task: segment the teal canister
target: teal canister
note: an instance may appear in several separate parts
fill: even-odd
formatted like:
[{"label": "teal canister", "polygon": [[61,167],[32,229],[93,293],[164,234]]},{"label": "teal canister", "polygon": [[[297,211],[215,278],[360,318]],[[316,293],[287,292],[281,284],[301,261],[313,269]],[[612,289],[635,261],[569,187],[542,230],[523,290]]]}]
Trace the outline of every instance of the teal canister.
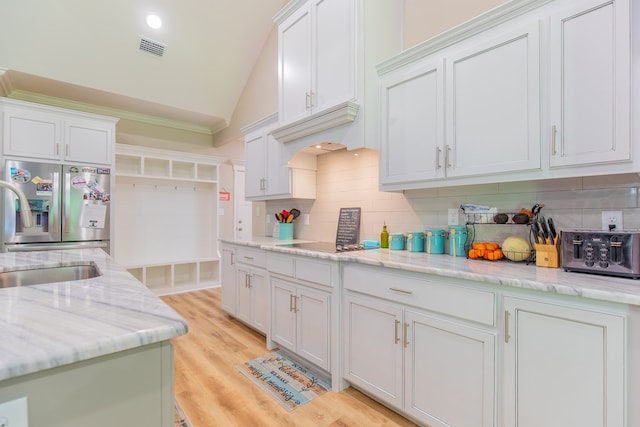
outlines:
[{"label": "teal canister", "polygon": [[392,250],[404,250],[404,235],[401,233],[391,233],[388,238],[389,244],[389,248]]},{"label": "teal canister", "polygon": [[450,226],[449,233],[449,254],[452,256],[462,257],[466,257],[465,247],[467,239],[467,230],[466,226]]},{"label": "teal canister", "polygon": [[425,252],[432,254],[444,254],[444,237],[445,233],[443,229],[434,228],[432,229],[428,229],[426,233],[425,246]]},{"label": "teal canister", "polygon": [[407,235],[407,240],[406,245],[407,251],[414,252],[424,252],[424,232],[408,232]]}]

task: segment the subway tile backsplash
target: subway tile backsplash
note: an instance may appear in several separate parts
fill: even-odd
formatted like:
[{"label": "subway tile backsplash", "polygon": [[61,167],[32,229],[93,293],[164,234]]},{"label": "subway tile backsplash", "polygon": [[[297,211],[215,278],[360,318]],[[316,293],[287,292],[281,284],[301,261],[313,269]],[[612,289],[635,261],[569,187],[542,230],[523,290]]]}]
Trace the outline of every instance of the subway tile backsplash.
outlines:
[{"label": "subway tile backsplash", "polygon": [[[522,207],[531,208],[534,203],[544,203],[543,215],[553,217],[558,228],[601,228],[601,210],[622,210],[625,229],[640,229],[640,210],[638,202],[639,175],[627,174],[605,176],[477,185],[415,190],[396,193],[378,191],[378,154],[376,150],[362,149],[354,151],[340,150],[319,156],[317,163],[317,200],[304,200],[266,201],[265,230],[272,230],[273,212],[295,207],[310,215],[310,225],[305,225],[302,217],[297,220],[295,226],[295,238],[310,240],[331,241],[335,239],[339,209],[343,207],[362,207],[361,239],[378,239],[384,221],[392,232],[423,231],[427,228],[436,226],[447,227],[447,209],[457,208],[464,203],[474,203],[495,206],[502,211],[516,211]],[[505,234],[522,234],[515,230],[507,228],[520,226],[492,226],[481,227],[478,237],[492,238],[491,233],[496,233],[496,240]]]}]

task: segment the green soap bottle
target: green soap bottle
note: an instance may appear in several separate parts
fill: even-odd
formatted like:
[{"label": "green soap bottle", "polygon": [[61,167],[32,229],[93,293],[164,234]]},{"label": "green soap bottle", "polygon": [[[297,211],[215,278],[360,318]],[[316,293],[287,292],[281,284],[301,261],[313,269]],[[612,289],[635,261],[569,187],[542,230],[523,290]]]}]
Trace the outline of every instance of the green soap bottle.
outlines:
[{"label": "green soap bottle", "polygon": [[387,229],[386,222],[385,221],[380,237],[380,247],[383,248],[389,248],[389,234]]}]

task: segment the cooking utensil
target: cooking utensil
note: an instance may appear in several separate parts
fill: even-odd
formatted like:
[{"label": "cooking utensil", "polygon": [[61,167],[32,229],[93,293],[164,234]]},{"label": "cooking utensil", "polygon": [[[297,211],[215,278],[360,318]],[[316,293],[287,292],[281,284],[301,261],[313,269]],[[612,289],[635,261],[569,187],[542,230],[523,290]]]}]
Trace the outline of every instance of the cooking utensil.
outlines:
[{"label": "cooking utensil", "polygon": [[557,233],[554,222],[552,218],[548,218],[547,222],[549,228],[552,241],[554,241],[554,243],[557,236]]},{"label": "cooking utensil", "polygon": [[292,214],[288,215],[286,219],[285,220],[286,223],[292,223],[295,218],[294,215],[290,215]]},{"label": "cooking utensil", "polygon": [[284,222],[284,218],[282,214],[280,213],[276,213],[276,218],[280,223]]},{"label": "cooking utensil", "polygon": [[292,216],[293,214],[293,219],[295,219],[299,217],[301,213],[301,211],[296,208],[294,208],[289,211],[289,212]]}]

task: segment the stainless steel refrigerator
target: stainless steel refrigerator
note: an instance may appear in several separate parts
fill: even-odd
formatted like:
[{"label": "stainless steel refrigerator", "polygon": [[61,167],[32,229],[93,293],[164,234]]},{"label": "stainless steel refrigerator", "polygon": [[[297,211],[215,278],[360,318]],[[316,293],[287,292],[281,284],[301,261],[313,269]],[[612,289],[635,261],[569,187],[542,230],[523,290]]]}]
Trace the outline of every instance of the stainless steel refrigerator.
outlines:
[{"label": "stainless steel refrigerator", "polygon": [[32,212],[33,227],[23,227],[18,200],[14,192],[6,191],[3,197],[3,223],[2,248],[3,252],[85,247],[102,247],[109,253],[110,226],[110,195],[111,169],[103,167],[86,165],[64,165],[11,160],[5,160],[4,180],[17,185],[26,195]]}]

